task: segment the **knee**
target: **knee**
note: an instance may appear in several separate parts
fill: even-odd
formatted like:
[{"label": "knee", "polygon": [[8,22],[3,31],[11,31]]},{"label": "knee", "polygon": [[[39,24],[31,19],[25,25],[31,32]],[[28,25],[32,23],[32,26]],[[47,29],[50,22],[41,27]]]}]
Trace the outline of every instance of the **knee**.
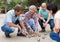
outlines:
[{"label": "knee", "polygon": [[11,33],[12,33],[16,30],[13,28],[12,28],[8,31]]},{"label": "knee", "polygon": [[1,27],[1,29],[3,32],[7,32],[11,33],[14,32],[15,29],[7,26],[5,25]]},{"label": "knee", "polygon": [[11,30],[10,33],[13,33],[14,31],[15,30]]},{"label": "knee", "polygon": [[30,19],[29,22],[30,23],[34,24],[34,19]]},{"label": "knee", "polygon": [[34,22],[34,19],[31,19],[28,21],[33,22]]},{"label": "knee", "polygon": [[5,30],[4,25],[3,27],[2,25],[1,29],[4,33]]},{"label": "knee", "polygon": [[55,39],[55,35],[57,35],[53,32],[50,33],[50,38],[54,40]]},{"label": "knee", "polygon": [[54,22],[52,21],[50,21],[50,26],[53,27],[54,27]]},{"label": "knee", "polygon": [[50,26],[52,29],[54,27],[54,23],[51,23]]}]

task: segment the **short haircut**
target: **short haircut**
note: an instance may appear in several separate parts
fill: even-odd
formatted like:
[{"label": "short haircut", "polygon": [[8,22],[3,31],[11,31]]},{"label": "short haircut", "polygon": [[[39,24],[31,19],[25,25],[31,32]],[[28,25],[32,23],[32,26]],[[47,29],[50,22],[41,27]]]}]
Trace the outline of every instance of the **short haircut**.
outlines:
[{"label": "short haircut", "polygon": [[16,6],[15,4],[14,10],[16,11],[20,11],[21,10],[22,12],[23,8],[21,5],[17,4]]},{"label": "short haircut", "polygon": [[42,3],[41,6],[46,5],[46,3]]},{"label": "short haircut", "polygon": [[51,14],[55,14],[56,13],[58,9],[57,5],[53,3],[49,3],[47,6],[48,11],[49,10],[52,10],[53,13]]},{"label": "short haircut", "polygon": [[31,9],[37,11],[37,7],[35,5],[31,5],[29,8],[30,11]]}]

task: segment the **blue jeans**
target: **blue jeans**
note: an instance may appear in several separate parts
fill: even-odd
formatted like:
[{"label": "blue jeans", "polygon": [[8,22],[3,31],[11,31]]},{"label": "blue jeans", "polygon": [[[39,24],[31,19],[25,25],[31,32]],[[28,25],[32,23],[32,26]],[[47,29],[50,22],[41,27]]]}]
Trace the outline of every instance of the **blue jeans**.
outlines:
[{"label": "blue jeans", "polygon": [[14,32],[15,29],[12,27],[10,27],[5,24],[6,25],[4,25],[1,27],[2,31],[6,33],[6,34],[10,34],[10,33]]},{"label": "blue jeans", "polygon": [[34,20],[31,18],[28,22],[33,31],[36,31],[37,30]]},{"label": "blue jeans", "polygon": [[[51,30],[53,30],[54,24],[54,20],[53,19],[49,19],[51,20],[47,23],[50,25]],[[40,25],[42,29],[45,29],[45,27],[43,27],[43,20],[40,19],[38,20]],[[46,21],[48,20],[46,19],[45,19]]]},{"label": "blue jeans", "polygon": [[[13,28],[15,27],[9,27],[9,26],[5,24],[5,26],[4,24],[1,28],[1,30],[7,34],[13,33],[15,29]],[[20,25],[18,20],[13,24],[19,24]],[[20,29],[18,29],[18,32],[20,32]]]},{"label": "blue jeans", "polygon": [[60,42],[60,40],[59,33],[57,33],[51,32],[50,34],[50,38],[58,42]]}]

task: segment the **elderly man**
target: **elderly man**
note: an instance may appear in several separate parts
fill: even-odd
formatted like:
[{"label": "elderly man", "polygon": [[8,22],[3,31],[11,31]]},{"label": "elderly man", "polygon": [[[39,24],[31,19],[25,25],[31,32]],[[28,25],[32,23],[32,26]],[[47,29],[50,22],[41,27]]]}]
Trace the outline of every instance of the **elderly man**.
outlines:
[{"label": "elderly man", "polygon": [[[10,34],[10,33],[14,32],[14,28],[18,28],[18,31],[17,36],[25,36],[26,33],[22,33],[24,29],[25,32],[26,30],[24,24],[20,16],[20,14],[21,14],[23,10],[22,6],[18,4],[18,5],[15,6],[14,9],[11,10],[7,12],[2,26],[1,28],[4,33],[5,31],[5,36],[9,38],[11,37]],[[18,25],[17,26],[17,24],[18,24]]]},{"label": "elderly man", "polygon": [[54,21],[55,24],[54,31],[50,33],[50,35],[51,39],[56,40],[54,41],[60,42],[60,10],[55,14]]},{"label": "elderly man", "polygon": [[38,33],[37,32],[38,24],[38,17],[36,12],[37,10],[36,6],[32,5],[29,7],[29,11],[25,13],[25,17],[24,21],[27,27],[27,28],[29,31],[30,32],[34,34]]},{"label": "elderly man", "polygon": [[52,32],[53,30],[54,24],[53,17],[50,13],[49,15],[47,8],[46,3],[42,3],[41,8],[40,10],[39,8],[39,16],[38,14],[39,18],[39,23],[41,26],[42,30],[39,32],[45,32],[45,28],[49,22],[51,30]]}]

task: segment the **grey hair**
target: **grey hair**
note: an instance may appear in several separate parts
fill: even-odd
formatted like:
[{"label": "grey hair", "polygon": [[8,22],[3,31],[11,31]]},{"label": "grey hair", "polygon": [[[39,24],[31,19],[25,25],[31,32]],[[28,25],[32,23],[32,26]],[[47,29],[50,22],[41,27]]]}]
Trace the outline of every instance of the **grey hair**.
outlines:
[{"label": "grey hair", "polygon": [[37,7],[35,5],[31,5],[29,8],[29,10],[33,10],[37,11]]},{"label": "grey hair", "polygon": [[46,3],[42,3],[41,6],[47,5],[46,4]]}]

